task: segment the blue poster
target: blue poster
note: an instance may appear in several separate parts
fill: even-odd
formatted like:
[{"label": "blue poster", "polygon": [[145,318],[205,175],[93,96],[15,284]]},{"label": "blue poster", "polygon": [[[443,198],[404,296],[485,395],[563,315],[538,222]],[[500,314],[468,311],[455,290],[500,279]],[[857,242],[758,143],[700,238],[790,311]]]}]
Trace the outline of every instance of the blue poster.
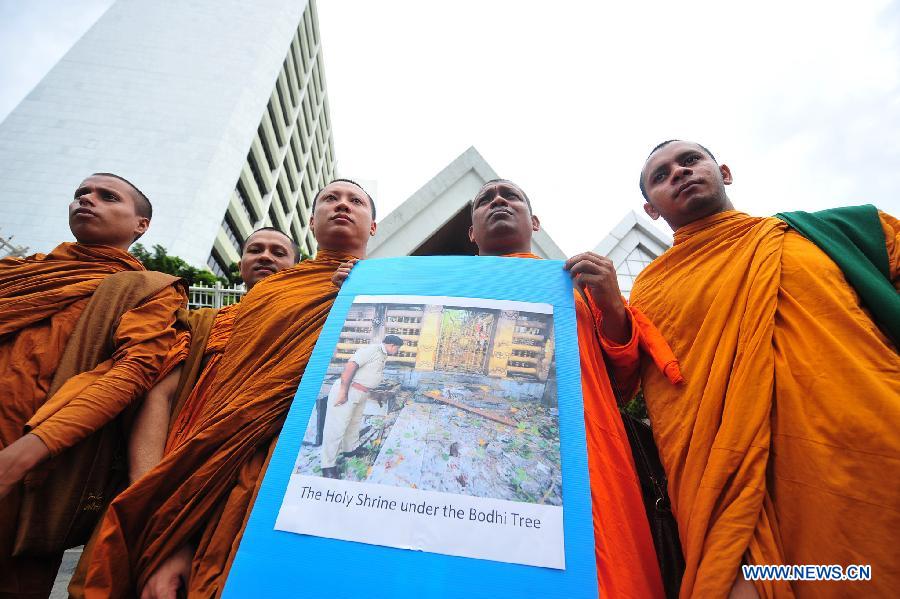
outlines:
[{"label": "blue poster", "polygon": [[300,384],[259,493],[226,585],[224,597],[362,597],[374,595],[389,597],[596,597],[596,570],[572,281],[559,261],[487,257],[408,257],[366,260],[358,263],[336,299]]}]

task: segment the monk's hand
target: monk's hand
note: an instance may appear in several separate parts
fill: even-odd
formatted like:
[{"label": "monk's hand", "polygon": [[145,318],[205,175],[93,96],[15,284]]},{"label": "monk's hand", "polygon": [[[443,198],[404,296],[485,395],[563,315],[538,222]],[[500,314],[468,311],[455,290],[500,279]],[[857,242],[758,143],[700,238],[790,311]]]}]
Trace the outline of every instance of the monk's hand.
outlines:
[{"label": "monk's hand", "polygon": [[0,499],[6,495],[35,467],[50,457],[50,451],[41,439],[36,435],[29,433],[19,439],[0,451]]},{"label": "monk's hand", "polygon": [[630,337],[631,325],[620,291],[615,267],[610,259],[591,252],[586,252],[567,259],[564,267],[571,275],[576,284],[589,293],[602,314],[601,330],[604,336],[619,344],[627,343]]},{"label": "monk's hand", "polygon": [[176,599],[179,590],[188,588],[194,551],[193,546],[185,545],[164,561],[159,567],[148,579],[141,593],[141,599]]},{"label": "monk's hand", "polygon": [[349,275],[353,267],[359,260],[354,258],[346,262],[342,263],[332,277],[332,282],[336,287],[340,288]]}]

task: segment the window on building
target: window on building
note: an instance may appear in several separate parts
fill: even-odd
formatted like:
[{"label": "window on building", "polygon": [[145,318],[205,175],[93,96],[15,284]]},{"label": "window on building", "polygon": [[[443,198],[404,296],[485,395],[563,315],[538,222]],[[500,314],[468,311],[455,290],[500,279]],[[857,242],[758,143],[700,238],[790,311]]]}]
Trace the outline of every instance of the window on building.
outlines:
[{"label": "window on building", "polygon": [[212,272],[217,276],[226,278],[226,266],[216,250],[213,249],[207,261],[207,265]]},{"label": "window on building", "polygon": [[226,235],[234,248],[236,253],[241,254],[241,245],[243,242],[243,238],[238,231],[230,215],[227,212],[222,222],[221,226]]},{"label": "window on building", "polygon": [[255,182],[261,195],[265,195],[269,191],[261,175],[260,169],[252,150],[248,156],[248,162]]},{"label": "window on building", "polygon": [[268,213],[269,218],[271,225],[277,228],[282,231],[286,229],[277,217],[273,206],[270,206]]},{"label": "window on building", "polygon": [[[275,136],[278,146],[282,146],[282,142],[280,138],[279,127],[277,123],[275,112],[273,105],[273,102],[270,98],[270,102],[267,105],[267,109],[269,117]],[[266,137],[260,129],[259,136],[263,144],[267,159],[270,165],[270,170],[275,170],[275,163],[271,156],[266,143]]]},{"label": "window on building", "polygon": [[285,191],[284,187],[280,179],[276,185],[277,194],[282,211],[286,216],[290,213],[289,204],[288,205],[289,195]]},{"label": "window on building", "polygon": [[248,197],[248,194],[243,183],[239,178],[236,188],[236,192],[240,201],[240,204],[252,226],[260,219]]},{"label": "window on building", "polygon": [[[284,81],[283,72],[279,79],[278,84],[276,87],[276,96],[281,109],[281,114],[283,118],[283,122],[286,127],[290,126],[291,120],[287,108],[287,104],[285,101]],[[283,141],[280,145],[284,145]]]}]

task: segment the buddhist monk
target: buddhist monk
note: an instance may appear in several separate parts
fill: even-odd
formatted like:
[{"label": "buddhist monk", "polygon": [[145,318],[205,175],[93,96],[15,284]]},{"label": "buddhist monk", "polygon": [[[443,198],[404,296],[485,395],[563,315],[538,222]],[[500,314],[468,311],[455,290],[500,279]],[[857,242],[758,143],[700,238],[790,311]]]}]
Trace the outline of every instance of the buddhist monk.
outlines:
[{"label": "buddhist monk", "polygon": [[[680,381],[678,365],[671,351],[650,322],[625,302],[620,293],[614,265],[607,258],[588,252],[571,257],[564,265],[576,283],[575,301],[588,453],[598,588],[600,597],[663,598],[664,590],[629,444],[605,362],[611,364],[621,397],[631,397],[638,379],[640,349],[658,363],[661,378],[671,387]],[[477,245],[479,255],[538,259],[531,251],[532,234],[540,229],[540,220],[532,213],[530,201],[523,190],[511,181],[491,180],[482,187],[472,202],[472,223],[468,238]]]},{"label": "buddhist monk", "polygon": [[[188,321],[191,342],[176,348],[169,359],[179,363],[150,390],[137,415],[130,441],[129,474],[132,481],[136,480],[159,462],[162,457],[166,444],[175,445],[201,409],[198,399],[203,397],[203,387],[213,379],[223,352],[230,337],[238,303],[219,308],[202,308],[181,316]],[[263,227],[253,232],[242,245],[239,272],[248,292],[263,278],[295,265],[300,260],[300,250],[289,236],[275,227]],[[170,419],[173,424],[170,431]]]},{"label": "buddhist monk", "polygon": [[316,195],[310,225],[320,247],[314,258],[260,280],[236,308],[232,333],[201,402],[202,407],[160,463],[115,499],[102,522],[83,591],[86,597],[174,597],[180,589],[192,597],[213,597],[221,593],[272,448],[313,348],[338,289],[331,281],[341,263],[365,256],[368,238],[376,232],[374,202],[360,186],[348,180],[334,180]]},{"label": "buddhist monk", "polygon": [[[205,308],[179,311],[179,318],[187,332],[186,339],[179,339],[170,351],[163,368],[167,373],[151,388],[138,411],[128,440],[129,478],[132,483],[160,462],[166,447],[170,449],[176,445],[200,413],[208,384],[213,380],[226,345],[230,337],[237,307],[237,303],[219,308]],[[265,277],[295,265],[300,260],[300,250],[290,237],[275,227],[263,227],[253,232],[241,246],[240,275],[248,291]],[[96,543],[96,534],[84,548],[81,557],[69,583],[70,596],[83,596],[83,585]]]},{"label": "buddhist monk", "polygon": [[69,226],[77,242],[64,242],[47,254],[0,260],[0,473],[0,597],[46,597],[50,592],[64,549],[84,542],[99,513],[120,481],[112,475],[123,470],[112,457],[124,449],[117,416],[151,386],[175,337],[175,312],[186,303],[185,292],[174,276],[148,272],[126,249],[148,229],[153,211],[149,201],[135,186],[117,175],[99,172],[81,182],[69,207]]},{"label": "buddhist monk", "polygon": [[[675,232],[674,245],[638,276],[630,301],[657,324],[679,357],[687,384],[675,388],[650,367],[643,371],[645,398],[663,463],[687,565],[681,595],[688,597],[892,597],[900,586],[900,564],[894,552],[900,523],[900,400],[900,357],[890,331],[899,324],[896,290],[900,271],[900,222],[870,206],[811,214],[790,213],[781,218],[753,217],[735,210],[724,189],[733,179],[731,171],[700,144],[670,140],[653,149],[639,176],[647,213],[654,219],[663,218]],[[741,565],[871,565],[871,582],[746,581]],[[825,238],[803,228],[808,221],[831,227]],[[860,283],[859,272],[869,272],[868,283]],[[873,260],[864,258],[863,245]]]}]

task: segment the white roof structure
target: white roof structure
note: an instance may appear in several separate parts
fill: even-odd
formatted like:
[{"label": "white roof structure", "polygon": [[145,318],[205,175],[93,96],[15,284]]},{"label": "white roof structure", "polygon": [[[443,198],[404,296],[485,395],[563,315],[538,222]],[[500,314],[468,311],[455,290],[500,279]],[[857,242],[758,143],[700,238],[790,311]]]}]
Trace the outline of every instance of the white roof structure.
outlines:
[{"label": "white roof structure", "polygon": [[[468,241],[467,232],[471,224],[470,201],[485,182],[499,177],[474,147],[470,147],[399,206],[378,223],[377,233],[368,245],[370,258],[416,255],[472,255],[476,253],[476,247]],[[565,255],[544,229],[533,235],[532,250],[535,255],[550,259],[566,259]]]},{"label": "white roof structure", "polygon": [[658,229],[645,217],[639,215],[634,211],[630,211],[594,249],[595,253],[609,257],[616,267],[620,289],[625,297],[629,296],[635,278],[648,264],[672,246],[672,238]]},{"label": "white roof structure", "polygon": [[[416,255],[468,255],[477,253],[476,247],[468,241],[467,232],[471,224],[470,201],[485,182],[497,178],[497,174],[474,147],[470,147],[380,222],[376,234],[368,245],[370,258]],[[672,245],[672,239],[653,225],[647,218],[631,211],[593,250],[613,260],[617,270],[621,292],[627,297],[632,289],[634,279],[643,268]],[[532,237],[532,252],[543,258],[564,260],[568,258],[543,228]]]}]

